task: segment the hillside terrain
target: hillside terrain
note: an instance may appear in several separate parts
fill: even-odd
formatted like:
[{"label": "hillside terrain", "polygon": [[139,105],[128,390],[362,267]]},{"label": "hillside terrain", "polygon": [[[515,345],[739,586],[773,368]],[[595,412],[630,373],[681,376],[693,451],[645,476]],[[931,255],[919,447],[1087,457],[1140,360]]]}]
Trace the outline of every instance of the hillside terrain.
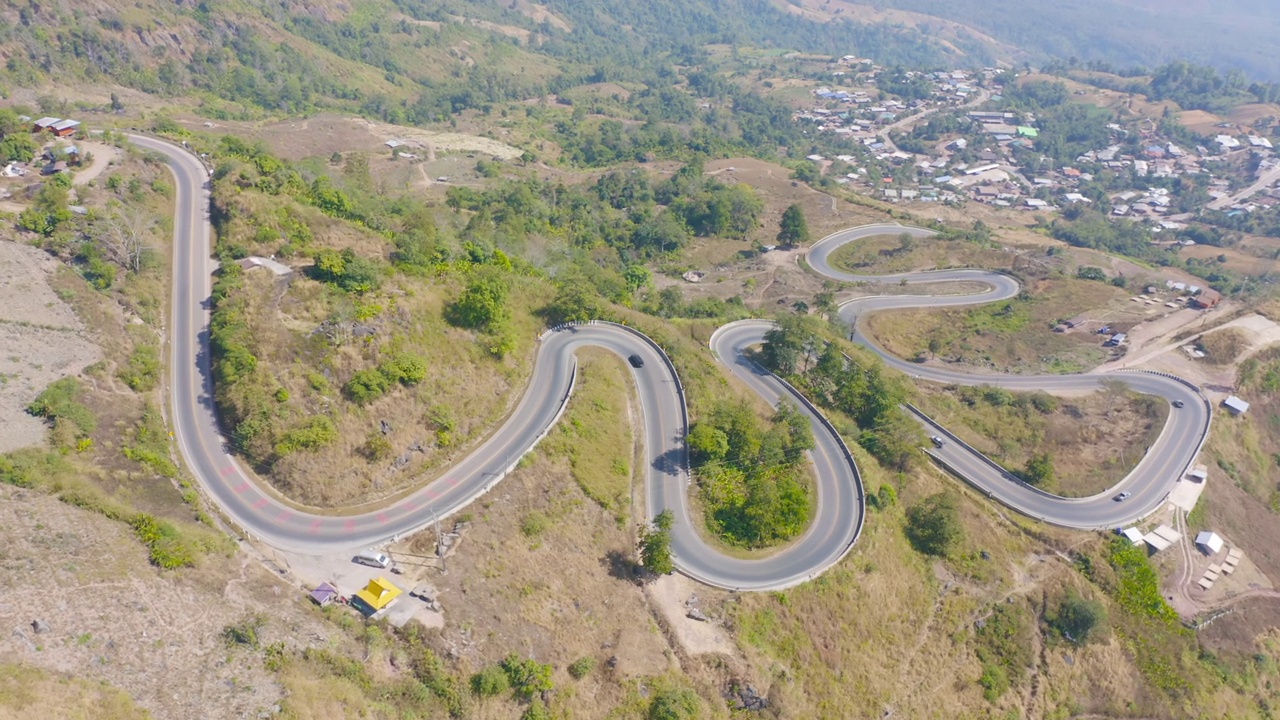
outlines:
[{"label": "hillside terrain", "polygon": [[[1134,160],[1204,143],[1231,117],[1243,142],[1277,136],[1267,88],[1182,63],[1132,77],[1064,60],[1040,73],[965,68],[1043,60],[1079,42],[1081,60],[1152,64],[1186,32],[1172,20],[1219,6],[1196,2],[1082,0],[1032,9],[921,0],[651,0],[247,0],[197,3],[0,1],[0,345],[0,552],[0,716],[606,720],[926,718],[1270,718],[1279,702],[1280,526],[1280,358],[1272,204],[1201,219],[1194,214],[1215,193],[1248,184],[1262,151],[1202,152],[1190,172],[1150,178]],[[394,569],[271,547],[210,493],[173,398],[184,389],[217,407],[217,471],[284,507],[259,513],[266,524],[306,512],[337,527],[455,479],[459,462],[517,415],[547,329],[600,319],[638,328],[666,352],[681,382],[653,381],[662,368],[596,349],[578,352],[574,391],[555,425],[500,483],[427,531],[382,536]],[[1028,485],[1069,496],[1111,495],[1176,411],[1165,399],[1113,385],[1077,396],[925,383],[918,374],[938,367],[985,375],[1087,372],[1098,368],[1157,369],[1191,379],[1216,401],[1236,391],[1255,403],[1244,418],[1213,407],[1209,476],[1198,505],[1162,505],[1135,527],[1176,526],[1183,542],[1154,556],[1109,531],[1067,530],[1008,508],[950,473],[934,450],[971,443]],[[689,525],[719,554],[756,559],[822,534],[812,426],[793,406],[772,407],[716,357],[714,330],[749,317],[777,323],[762,346],[739,349],[813,401],[856,463],[860,538],[819,575],[776,592],[727,591],[673,573],[669,530],[651,508],[646,477],[672,459],[645,446],[653,382],[688,413]],[[979,306],[882,311],[866,319],[864,330],[913,365],[901,372],[852,340],[836,309],[859,296],[979,293],[982,282],[844,283],[810,265],[814,241],[849,227],[885,222],[934,229],[869,236],[832,254],[833,265],[858,274],[980,267],[1017,280],[1006,299]],[[170,276],[187,198],[205,182],[214,260],[207,352],[212,398],[172,372],[174,283],[206,274],[202,263]],[[1270,25],[1221,21],[1187,42],[1199,58],[1252,72],[1275,61],[1235,47]],[[1194,583],[1211,561],[1190,544],[1199,529],[1216,529],[1248,560],[1210,593]],[[121,133],[127,129],[191,149],[189,181]],[[369,618],[344,600],[380,574],[406,592]],[[29,120],[50,113],[84,120],[78,135],[55,138]],[[956,437],[935,444],[903,405],[935,415]],[[1144,19],[1090,34],[1089,12]],[[1144,198],[1175,213],[1116,220]],[[337,603],[307,599],[321,581],[339,585]],[[1274,18],[1260,2],[1229,0],[1229,9]]]}]

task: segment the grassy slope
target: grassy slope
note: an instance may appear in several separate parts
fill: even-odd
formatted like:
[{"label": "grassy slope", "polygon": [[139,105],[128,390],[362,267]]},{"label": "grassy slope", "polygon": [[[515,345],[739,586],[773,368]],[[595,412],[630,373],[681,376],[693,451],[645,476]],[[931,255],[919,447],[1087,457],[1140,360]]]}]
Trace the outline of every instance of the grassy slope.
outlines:
[{"label": "grassy slope", "polygon": [[81,679],[65,677],[23,665],[2,665],[0,669],[0,717],[22,717],[41,716],[61,718],[67,720],[144,720],[153,716],[140,708],[124,693],[105,684],[94,684]]},{"label": "grassy slope", "polygon": [[1168,403],[1136,394],[1100,392],[1085,397],[1059,400],[1056,410],[1040,412],[1031,407],[999,406],[980,399],[970,404],[955,389],[917,386],[922,392],[918,403],[926,412],[980,450],[1010,469],[1021,469],[1032,454],[1048,452],[1054,461],[1055,481],[1043,489],[1070,497],[1090,496],[1112,486],[1131,471],[1146,448],[1159,436],[1168,414]]},{"label": "grassy slope", "polygon": [[890,352],[908,358],[928,353],[929,338],[937,338],[941,343],[939,358],[985,371],[1028,373],[1043,372],[1071,373],[1083,371],[1102,362],[1107,356],[1097,337],[1082,333],[1065,334],[1052,332],[1053,325],[1086,309],[1099,307],[1126,294],[1124,290],[1100,283],[1061,277],[1034,281],[1028,287],[1028,293],[1011,300],[967,309],[893,311],[872,316],[868,325],[870,332]]}]

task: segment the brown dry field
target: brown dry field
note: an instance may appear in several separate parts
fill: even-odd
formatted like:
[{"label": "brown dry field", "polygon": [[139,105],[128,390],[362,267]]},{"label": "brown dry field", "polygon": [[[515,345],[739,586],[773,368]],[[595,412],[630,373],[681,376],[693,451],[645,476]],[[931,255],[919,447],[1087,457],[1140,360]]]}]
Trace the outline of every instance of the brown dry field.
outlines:
[{"label": "brown dry field", "polygon": [[903,251],[900,237],[892,234],[870,237],[843,247],[830,256],[833,267],[854,273],[883,274],[962,267],[977,267],[995,269],[1012,267],[1012,250],[961,241],[942,241],[930,239],[911,240],[910,251]]},{"label": "brown dry field", "polygon": [[204,119],[194,115],[181,116],[177,120],[192,131],[234,135],[250,141],[262,141],[271,152],[287,160],[294,161],[316,156],[327,157],[334,153],[361,151],[390,155],[390,149],[383,144],[395,138],[408,142],[403,151],[425,153],[433,159],[437,153],[477,153],[506,159],[519,158],[521,151],[503,142],[468,132],[445,132],[395,125],[346,116],[322,114],[307,119],[264,123],[220,120],[213,123],[213,128],[206,128]]},{"label": "brown dry field", "polygon": [[93,334],[51,286],[52,281],[62,270],[61,264],[42,250],[6,239],[0,240],[0,399],[0,453],[40,443],[45,435],[45,422],[25,413],[25,408],[52,382],[66,375],[75,375],[103,355],[92,339]]},{"label": "brown dry field", "polygon": [[1224,129],[1217,127],[1218,123],[1227,122],[1239,128],[1251,128],[1262,118],[1280,116],[1280,105],[1273,104],[1247,103],[1233,108],[1224,116],[1200,110],[1186,110],[1178,113],[1179,122],[1192,131],[1205,135],[1212,136],[1220,133]]},{"label": "brown dry field", "polygon": [[[1057,333],[1052,330],[1054,322],[1089,312],[1091,317],[1101,320],[1113,313],[1127,311],[1123,301],[1129,296],[1125,291],[1103,283],[1061,278],[1036,280],[1026,288],[1032,299],[1029,303],[1016,300],[968,308],[934,310],[919,309],[884,312],[871,315],[864,328],[886,349],[899,357],[912,358],[927,352],[929,338],[936,335],[943,343],[937,358],[927,357],[926,362],[978,373],[1003,372],[1031,373],[1040,372],[1080,372],[1098,365],[1114,353],[1102,347],[1099,336],[1084,331]],[[1116,330],[1125,331],[1123,320],[1116,319]],[[1014,310],[1007,318],[1002,313],[1005,306]]]},{"label": "brown dry field", "polygon": [[1232,248],[1221,248],[1205,245],[1198,245],[1182,248],[1178,253],[1184,257],[1205,260],[1215,260],[1220,257],[1225,257],[1227,262],[1218,264],[1226,270],[1248,275],[1257,275],[1276,271],[1278,261],[1273,258],[1261,258],[1247,252],[1241,252],[1249,247],[1260,246],[1264,244],[1255,242],[1248,245],[1241,244],[1240,249]]},{"label": "brown dry field", "polygon": [[1020,470],[1033,453],[1047,452],[1053,458],[1055,481],[1047,490],[1068,497],[1088,497],[1102,492],[1116,484],[1134,468],[1148,446],[1158,437],[1165,424],[1168,411],[1165,403],[1144,401],[1135,396],[1114,395],[1103,390],[1082,397],[1059,398],[1057,409],[1045,415],[1029,408],[1029,418],[1025,420],[1012,411],[1003,411],[979,401],[975,407],[967,407],[952,390],[926,384],[916,384],[924,393],[920,406],[974,447],[1010,470]]},{"label": "brown dry field", "polygon": [[[149,566],[146,550],[125,525],[63,503],[51,497],[0,485],[0,627],[0,651],[7,660],[116,686],[157,717],[251,718],[281,699],[281,690],[257,659],[227,649],[220,635],[225,627],[255,612],[270,618],[263,632],[264,642],[282,641],[290,648],[323,647],[342,638],[305,604],[302,594],[276,580],[248,555],[204,557],[198,569],[166,574]],[[29,624],[38,618],[50,624],[50,632],[37,636]]]}]

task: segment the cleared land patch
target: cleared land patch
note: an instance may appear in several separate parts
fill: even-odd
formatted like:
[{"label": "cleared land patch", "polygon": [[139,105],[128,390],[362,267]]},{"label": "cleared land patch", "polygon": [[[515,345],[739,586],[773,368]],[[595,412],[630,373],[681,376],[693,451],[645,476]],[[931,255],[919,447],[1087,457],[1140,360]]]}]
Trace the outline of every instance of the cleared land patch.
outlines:
[{"label": "cleared land patch", "polygon": [[918,384],[920,406],[961,438],[1011,471],[1023,472],[1032,456],[1048,454],[1054,475],[1039,487],[1067,497],[1086,497],[1104,491],[1122,479],[1142,459],[1145,449],[1160,435],[1169,411],[1164,400],[1128,391],[1118,382],[1114,387],[1085,396],[1060,399],[1041,393],[1015,393],[992,387],[964,387]]},{"label": "cleared land patch", "polygon": [[61,265],[41,249],[0,240],[0,348],[5,348],[0,353],[0,453],[40,443],[45,434],[45,422],[24,412],[25,408],[49,384],[60,377],[76,374],[101,356],[101,351],[89,339],[84,327],[71,308],[50,286],[49,280]]},{"label": "cleared land patch", "polygon": [[925,270],[964,267],[1008,267],[1012,255],[996,246],[955,240],[948,241],[931,238],[914,238],[909,235],[886,234],[874,236],[845,245],[832,254],[831,263],[835,268],[857,274],[886,274]]},{"label": "cleared land patch", "polygon": [[1053,328],[1059,323],[1091,308],[1099,308],[1128,296],[1125,291],[1102,283],[1064,277],[1030,281],[1016,298],[971,308],[931,310],[921,309],[884,312],[871,316],[866,324],[867,331],[888,351],[901,357],[950,366],[959,365],[973,370],[1022,374],[1049,373],[1079,373],[1100,364],[1112,354],[1098,335],[1085,332],[1054,332]]}]

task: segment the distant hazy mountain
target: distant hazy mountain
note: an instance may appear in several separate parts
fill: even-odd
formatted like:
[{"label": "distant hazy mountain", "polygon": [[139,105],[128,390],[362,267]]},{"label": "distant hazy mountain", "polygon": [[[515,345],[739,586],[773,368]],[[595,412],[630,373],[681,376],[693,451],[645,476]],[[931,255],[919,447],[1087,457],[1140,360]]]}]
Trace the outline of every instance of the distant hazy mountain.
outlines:
[{"label": "distant hazy mountain", "polygon": [[1280,81],[1280,1],[1265,0],[851,0],[860,5],[908,10],[967,24],[1003,42],[1017,46],[1041,57],[1076,57],[1083,61],[1100,60],[1120,67],[1157,65],[1174,60],[1186,60],[1227,69],[1240,69],[1256,80]]}]

